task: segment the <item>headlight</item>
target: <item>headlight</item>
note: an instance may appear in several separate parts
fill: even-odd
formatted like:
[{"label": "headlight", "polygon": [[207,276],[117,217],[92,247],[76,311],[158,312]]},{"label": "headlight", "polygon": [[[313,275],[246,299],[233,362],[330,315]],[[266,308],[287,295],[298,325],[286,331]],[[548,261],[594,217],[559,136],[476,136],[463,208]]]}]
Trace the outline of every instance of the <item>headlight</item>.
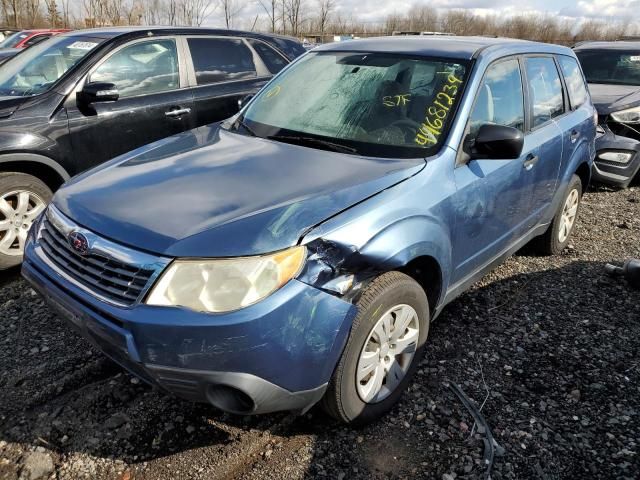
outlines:
[{"label": "headlight", "polygon": [[628,109],[617,112],[611,113],[611,118],[617,122],[622,123],[636,124],[640,123],[640,107],[635,107]]},{"label": "headlight", "polygon": [[261,256],[211,260],[175,260],[163,274],[152,290],[146,302],[150,305],[163,306],[180,306],[203,312],[227,312],[243,308],[253,304],[268,296],[281,287],[301,271],[306,255],[306,247],[300,246],[272,254]]}]

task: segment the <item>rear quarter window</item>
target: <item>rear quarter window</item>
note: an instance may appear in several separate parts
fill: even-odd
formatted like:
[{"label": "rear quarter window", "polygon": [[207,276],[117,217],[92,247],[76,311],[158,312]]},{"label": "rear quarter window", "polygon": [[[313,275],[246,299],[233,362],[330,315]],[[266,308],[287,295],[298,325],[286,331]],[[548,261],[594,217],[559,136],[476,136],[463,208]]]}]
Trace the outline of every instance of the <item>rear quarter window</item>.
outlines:
[{"label": "rear quarter window", "polygon": [[247,39],[252,48],[257,52],[267,68],[272,74],[276,74],[286,66],[288,62],[284,57],[272,48],[261,41],[253,39]]},{"label": "rear quarter window", "polygon": [[582,73],[576,59],[565,56],[559,56],[558,58],[560,65],[566,83],[572,110],[578,108],[588,100],[588,93]]}]

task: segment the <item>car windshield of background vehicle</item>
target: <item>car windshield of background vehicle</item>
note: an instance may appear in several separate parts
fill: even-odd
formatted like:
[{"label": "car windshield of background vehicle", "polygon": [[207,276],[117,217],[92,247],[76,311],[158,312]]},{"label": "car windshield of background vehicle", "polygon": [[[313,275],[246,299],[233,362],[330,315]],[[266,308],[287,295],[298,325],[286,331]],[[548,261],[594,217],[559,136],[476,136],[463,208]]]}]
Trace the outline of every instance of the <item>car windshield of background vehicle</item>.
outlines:
[{"label": "car windshield of background vehicle", "polygon": [[23,40],[28,37],[28,34],[20,32],[16,32],[5,39],[0,43],[0,48],[12,48],[16,45]]},{"label": "car windshield of background vehicle", "polygon": [[640,51],[595,50],[589,50],[585,51],[577,51],[576,54],[580,61],[586,78],[588,83],[609,84],[640,86]]},{"label": "car windshield of background vehicle", "polygon": [[309,53],[278,77],[259,93],[236,124],[245,125],[252,134],[280,141],[363,155],[391,158],[420,158],[434,154],[446,136],[465,80],[467,67],[465,62],[379,53],[330,52]]},{"label": "car windshield of background vehicle", "polygon": [[71,68],[99,44],[103,40],[90,37],[77,37],[57,37],[33,46],[4,63],[0,71],[0,96],[31,96],[45,92],[55,83]]}]

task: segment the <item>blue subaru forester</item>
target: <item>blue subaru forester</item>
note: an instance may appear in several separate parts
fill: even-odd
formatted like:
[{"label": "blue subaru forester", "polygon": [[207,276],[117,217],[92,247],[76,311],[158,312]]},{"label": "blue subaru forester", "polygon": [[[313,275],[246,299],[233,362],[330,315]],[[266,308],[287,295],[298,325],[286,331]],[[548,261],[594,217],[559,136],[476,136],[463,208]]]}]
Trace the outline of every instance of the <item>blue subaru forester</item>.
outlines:
[{"label": "blue subaru forester", "polygon": [[567,245],[591,171],[597,119],[577,59],[569,48],[515,40],[465,37],[410,38],[392,37],[333,44],[314,49],[279,74],[232,119],[152,143],[67,182],[32,229],[27,242],[23,274],[57,311],[107,355],[145,381],[184,398],[210,403],[226,411],[244,414],[286,410],[304,411],[319,401],[331,415],[345,422],[370,422],[392,407],[407,386],[425,347],[429,326],[446,304],[504,259],[531,241],[540,252],[557,255]]}]

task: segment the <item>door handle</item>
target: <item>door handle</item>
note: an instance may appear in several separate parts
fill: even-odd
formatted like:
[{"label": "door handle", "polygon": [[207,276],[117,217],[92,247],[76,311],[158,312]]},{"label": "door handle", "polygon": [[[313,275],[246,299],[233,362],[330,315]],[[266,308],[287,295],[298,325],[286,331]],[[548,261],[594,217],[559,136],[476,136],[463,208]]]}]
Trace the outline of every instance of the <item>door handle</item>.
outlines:
[{"label": "door handle", "polygon": [[538,162],[539,158],[537,155],[533,155],[531,154],[529,155],[528,155],[523,163],[523,167],[528,171],[532,169],[534,165]]},{"label": "door handle", "polygon": [[575,143],[578,139],[580,136],[580,132],[576,131],[578,130],[573,130],[571,133],[570,137],[571,143]]},{"label": "door handle", "polygon": [[191,112],[191,108],[178,108],[180,109],[170,110],[166,112],[165,111],[165,116],[170,117],[177,117],[188,114]]}]

